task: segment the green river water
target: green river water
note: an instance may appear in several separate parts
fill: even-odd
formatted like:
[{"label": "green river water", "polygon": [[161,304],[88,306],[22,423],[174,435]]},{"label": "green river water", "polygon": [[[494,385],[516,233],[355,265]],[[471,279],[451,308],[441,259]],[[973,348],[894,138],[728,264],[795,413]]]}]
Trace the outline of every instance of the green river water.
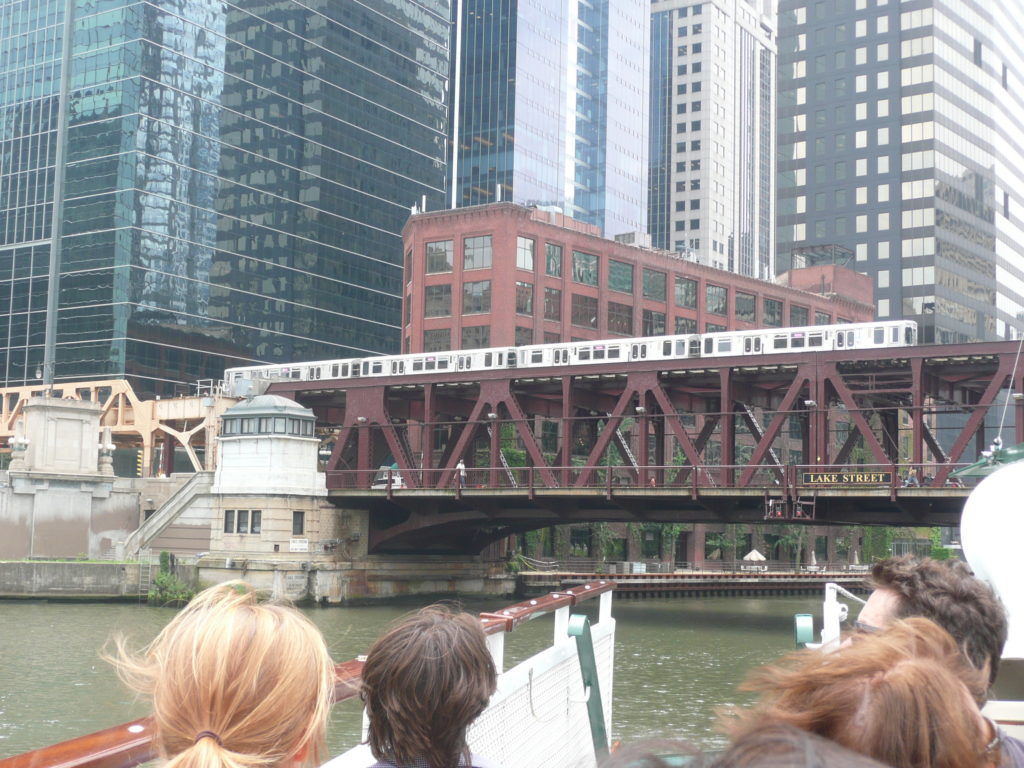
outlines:
[{"label": "green river water", "polygon": [[[708,747],[723,743],[714,728],[716,706],[749,700],[735,688],[753,666],[771,661],[793,648],[793,614],[803,611],[820,616],[821,597],[616,600],[612,611],[618,622],[612,736],[625,742],[654,737],[682,738]],[[126,693],[98,652],[113,631],[121,631],[140,644],[150,640],[174,614],[174,610],[127,604],[94,604],[0,601],[0,758],[129,720],[147,713],[146,704]],[[342,608],[338,607],[304,609],[325,634],[334,659],[343,661],[365,652],[388,623],[416,606],[415,604]],[[520,627],[506,641],[506,668],[549,643],[554,624],[549,616]],[[358,741],[362,711],[355,700],[335,706],[329,737],[331,755],[342,751]],[[465,601],[467,611],[494,610],[504,601]]]}]

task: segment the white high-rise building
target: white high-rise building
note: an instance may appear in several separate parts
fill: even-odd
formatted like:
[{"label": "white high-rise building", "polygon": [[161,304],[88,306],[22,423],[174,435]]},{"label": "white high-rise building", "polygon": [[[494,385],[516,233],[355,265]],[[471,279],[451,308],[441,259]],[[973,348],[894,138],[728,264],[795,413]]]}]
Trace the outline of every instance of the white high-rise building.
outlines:
[{"label": "white high-rise building", "polygon": [[1020,191],[1024,188],[1024,57],[1020,41],[1024,38],[1020,0],[852,0],[845,1],[781,0],[779,28],[779,94],[778,257],[781,266],[815,255],[846,254],[851,267],[874,277],[878,318],[917,320],[924,342],[953,343],[1019,335],[1024,326],[1024,237]]},{"label": "white high-rise building", "polygon": [[774,277],[774,233],[776,0],[653,0],[651,35],[651,101],[648,227],[654,247],[677,251],[702,262],[748,276],[769,279]]}]

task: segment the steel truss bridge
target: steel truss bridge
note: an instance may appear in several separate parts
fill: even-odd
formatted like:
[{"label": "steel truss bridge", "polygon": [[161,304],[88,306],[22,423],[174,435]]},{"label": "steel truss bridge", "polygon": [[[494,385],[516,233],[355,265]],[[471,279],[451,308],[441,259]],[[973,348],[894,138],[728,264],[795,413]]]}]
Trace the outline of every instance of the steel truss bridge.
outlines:
[{"label": "steel truss bridge", "polygon": [[[339,507],[371,509],[370,552],[437,551],[473,553],[512,533],[574,521],[735,522],[813,520],[818,523],[917,525],[956,525],[968,490],[951,482],[948,475],[987,448],[1003,422],[1002,442],[1024,442],[1024,397],[1024,366],[1018,366],[1017,342],[987,342],[974,344],[670,361],[652,361],[465,373],[441,372],[386,378],[272,382],[269,392],[290,397],[315,410],[329,456],[326,467],[331,498]],[[904,478],[913,467],[923,486],[908,487]],[[379,466],[394,464],[390,477],[374,479]],[[456,465],[461,457],[468,467],[464,489]]]}]

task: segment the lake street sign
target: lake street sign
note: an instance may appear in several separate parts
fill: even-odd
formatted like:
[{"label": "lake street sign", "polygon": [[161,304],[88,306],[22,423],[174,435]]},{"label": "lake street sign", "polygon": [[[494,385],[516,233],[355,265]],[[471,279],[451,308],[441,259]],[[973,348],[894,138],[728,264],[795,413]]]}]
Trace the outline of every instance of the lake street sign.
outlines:
[{"label": "lake street sign", "polygon": [[891,472],[871,471],[840,471],[836,472],[802,472],[802,485],[888,485],[892,483],[893,476]]}]

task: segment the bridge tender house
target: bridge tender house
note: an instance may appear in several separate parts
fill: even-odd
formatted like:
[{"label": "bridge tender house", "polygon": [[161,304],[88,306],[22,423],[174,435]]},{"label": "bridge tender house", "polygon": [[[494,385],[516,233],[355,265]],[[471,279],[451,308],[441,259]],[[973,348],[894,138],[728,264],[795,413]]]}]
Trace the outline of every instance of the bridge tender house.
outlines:
[{"label": "bridge tender house", "polygon": [[802,484],[809,485],[863,485],[892,484],[892,472],[805,472],[803,476]]}]

